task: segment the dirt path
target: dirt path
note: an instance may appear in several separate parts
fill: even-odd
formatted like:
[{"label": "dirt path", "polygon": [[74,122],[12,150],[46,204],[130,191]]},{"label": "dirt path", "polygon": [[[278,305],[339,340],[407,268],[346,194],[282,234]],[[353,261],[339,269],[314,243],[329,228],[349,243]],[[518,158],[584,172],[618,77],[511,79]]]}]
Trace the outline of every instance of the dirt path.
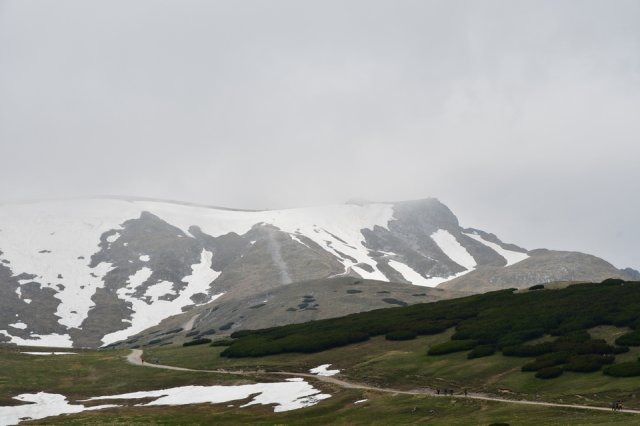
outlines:
[{"label": "dirt path", "polygon": [[[268,371],[228,370],[224,369],[214,370],[200,370],[143,362],[143,351],[139,349],[134,349],[127,357],[127,361],[132,364],[148,367],[181,371],[242,375],[253,376],[259,374],[267,374],[309,378],[327,383],[333,384],[348,389],[358,389],[395,394],[420,395],[427,395],[437,397],[446,397],[443,395],[439,395],[434,391],[429,389],[421,390],[413,390],[407,391],[389,388],[381,388],[344,380],[329,376],[320,376],[308,373],[302,373],[279,371]],[[566,404],[524,400],[515,400],[474,393],[468,393],[467,396],[460,395],[445,396],[450,398],[464,398],[480,400],[552,407],[593,410],[600,411],[611,411],[610,407],[602,407],[582,405]],[[640,410],[623,409],[619,412],[636,414],[640,414]]]}]

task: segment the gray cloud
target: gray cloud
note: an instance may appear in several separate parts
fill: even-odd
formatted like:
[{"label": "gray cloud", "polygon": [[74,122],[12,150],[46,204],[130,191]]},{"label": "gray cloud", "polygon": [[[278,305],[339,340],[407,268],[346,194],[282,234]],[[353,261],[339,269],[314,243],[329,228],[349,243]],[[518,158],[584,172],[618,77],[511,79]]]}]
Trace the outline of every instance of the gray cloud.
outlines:
[{"label": "gray cloud", "polygon": [[527,247],[578,249],[602,256],[619,266],[640,267],[639,185],[640,129],[640,3],[633,1],[316,1],[225,2],[203,1],[0,1],[0,201],[100,194],[140,195],[250,208],[272,208],[343,201],[352,197],[392,200],[437,196],[457,213],[464,225],[481,227]]}]

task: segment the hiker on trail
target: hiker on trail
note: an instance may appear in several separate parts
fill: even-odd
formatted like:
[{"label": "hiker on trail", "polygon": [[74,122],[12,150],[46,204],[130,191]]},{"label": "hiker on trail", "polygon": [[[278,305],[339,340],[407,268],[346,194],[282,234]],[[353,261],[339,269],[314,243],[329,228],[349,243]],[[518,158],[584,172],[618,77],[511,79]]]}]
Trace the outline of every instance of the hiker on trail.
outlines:
[{"label": "hiker on trail", "polygon": [[466,387],[464,390],[464,395],[465,397],[469,395],[468,394]]},{"label": "hiker on trail", "polygon": [[436,390],[437,395],[440,395],[440,390],[438,387]]}]

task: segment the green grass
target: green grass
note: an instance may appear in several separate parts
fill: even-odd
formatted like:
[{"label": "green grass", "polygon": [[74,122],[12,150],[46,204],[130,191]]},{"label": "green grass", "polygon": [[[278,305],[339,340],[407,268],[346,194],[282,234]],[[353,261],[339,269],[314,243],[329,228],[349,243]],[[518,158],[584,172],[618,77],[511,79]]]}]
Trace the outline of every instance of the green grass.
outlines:
[{"label": "green grass", "polygon": [[[531,406],[450,398],[381,394],[354,390],[336,390],[332,397],[313,407],[282,413],[273,413],[272,408],[261,406],[238,408],[238,402],[231,408],[227,404],[209,405],[205,404],[182,407],[131,408],[93,412],[47,419],[26,424],[103,425],[128,425],[143,424],[166,425],[225,425],[248,424],[279,425],[386,425],[420,424],[461,426],[466,425],[486,425],[497,422],[504,422],[514,425],[628,425],[637,420],[637,416],[628,414],[604,412],[588,412],[581,410]],[[359,404],[353,402],[367,398],[367,402]]]}]

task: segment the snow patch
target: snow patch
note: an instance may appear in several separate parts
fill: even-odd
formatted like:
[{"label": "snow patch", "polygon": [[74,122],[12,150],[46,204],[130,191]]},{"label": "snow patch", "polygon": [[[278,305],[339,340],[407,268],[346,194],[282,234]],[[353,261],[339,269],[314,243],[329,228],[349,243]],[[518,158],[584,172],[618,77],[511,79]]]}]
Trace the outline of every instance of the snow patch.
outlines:
[{"label": "snow patch", "polygon": [[328,370],[328,368],[333,364],[324,364],[317,367],[313,368],[309,370],[310,373],[315,374],[319,376],[332,376],[337,374],[341,371],[338,369],[332,370]]},{"label": "snow patch", "polygon": [[63,335],[59,334],[52,334],[44,335],[32,334],[27,340],[19,337],[13,336],[5,330],[0,330],[0,334],[10,338],[10,343],[25,346],[48,347],[72,347],[72,342],[70,337],[67,333]]},{"label": "snow patch", "polygon": [[498,244],[486,240],[480,235],[473,233],[469,234],[464,234],[483,244],[487,246],[493,250],[507,261],[506,267],[512,265],[528,258],[529,257],[527,253],[518,252],[505,249]]},{"label": "snow patch", "polygon": [[140,261],[144,262],[148,262],[150,260],[150,256],[148,255],[141,255],[139,258]]},{"label": "snow patch", "polygon": [[431,287],[435,287],[439,284],[448,280],[450,278],[435,277],[427,278],[422,275],[416,271],[412,268],[405,264],[394,260],[389,260],[388,263],[391,267],[401,274],[405,280],[409,281],[411,284],[420,286]]},{"label": "snow patch", "polygon": [[473,270],[477,264],[475,260],[450,232],[440,229],[432,234],[431,237],[446,255],[454,262],[468,270]]},{"label": "snow patch", "polygon": [[9,324],[10,328],[11,327],[19,329],[23,329],[23,330],[27,328],[27,325],[23,322],[15,322],[17,323]]},{"label": "snow patch", "polygon": [[[145,283],[153,272],[145,266],[129,278],[129,284],[125,288],[117,290],[118,298],[130,303],[133,312],[129,327],[106,335],[102,339],[103,344],[107,345],[127,338],[159,323],[165,318],[182,313],[184,307],[194,304],[191,297],[199,293],[209,294],[210,284],[219,276],[220,272],[211,269],[212,253],[204,249],[201,254],[200,263],[192,265],[192,273],[181,281],[187,284],[179,293],[178,297],[171,301],[156,299],[161,295],[166,293],[159,294],[167,289],[170,283],[162,282],[148,289],[146,294],[152,297],[152,303],[132,297],[137,287]],[[221,293],[211,297],[207,302],[207,304],[223,294]]]},{"label": "snow patch", "polygon": [[58,394],[53,394],[44,392],[40,392],[36,394],[22,394],[12,398],[28,404],[4,407],[0,407],[0,425],[4,426],[19,424],[22,420],[37,420],[57,415],[78,413],[89,410],[97,410],[114,407],[116,405],[104,405],[89,407],[82,405],[73,405],[68,402],[65,396]]},{"label": "snow patch", "polygon": [[363,399],[361,400],[355,401],[354,404],[358,404],[363,403],[368,401],[368,399]]},{"label": "snow patch", "polygon": [[94,397],[85,401],[127,399],[158,398],[153,401],[143,404],[137,404],[137,406],[171,406],[208,403],[214,404],[240,400],[252,397],[252,401],[240,406],[242,408],[257,404],[264,405],[276,404],[273,412],[283,412],[303,408],[317,404],[320,400],[327,399],[330,395],[322,393],[304,380],[288,380],[283,382],[228,386],[185,386],[160,390],[135,392],[109,396]]},{"label": "snow patch", "polygon": [[78,354],[75,352],[19,352],[22,354],[41,356],[64,355]]},{"label": "snow patch", "polygon": [[113,234],[108,236],[106,239],[106,240],[108,243],[112,243],[116,241],[120,236],[120,234],[121,233],[117,232]]}]

